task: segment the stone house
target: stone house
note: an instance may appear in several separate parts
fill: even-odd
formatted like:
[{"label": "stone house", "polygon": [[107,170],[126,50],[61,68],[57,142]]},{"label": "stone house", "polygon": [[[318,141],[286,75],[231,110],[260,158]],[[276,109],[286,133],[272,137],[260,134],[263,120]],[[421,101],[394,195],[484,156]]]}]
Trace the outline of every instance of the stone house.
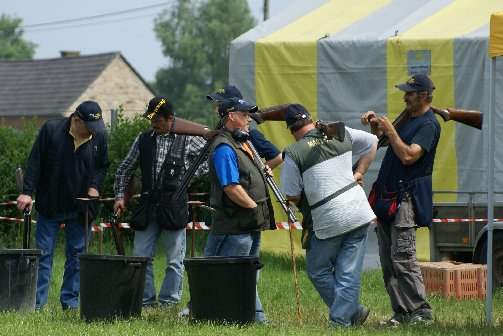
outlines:
[{"label": "stone house", "polygon": [[41,125],[48,119],[71,115],[80,103],[86,100],[94,100],[101,106],[105,123],[111,123],[112,110],[116,110],[119,106],[123,106],[123,114],[128,117],[133,117],[144,112],[148,101],[157,93],[119,52],[114,52],[90,55],[82,55],[78,52],[67,51],[62,53],[60,58],[31,60],[24,59],[18,60],[0,60],[0,117],[4,124],[19,128],[23,128],[23,118],[30,119],[37,115],[37,125]]}]

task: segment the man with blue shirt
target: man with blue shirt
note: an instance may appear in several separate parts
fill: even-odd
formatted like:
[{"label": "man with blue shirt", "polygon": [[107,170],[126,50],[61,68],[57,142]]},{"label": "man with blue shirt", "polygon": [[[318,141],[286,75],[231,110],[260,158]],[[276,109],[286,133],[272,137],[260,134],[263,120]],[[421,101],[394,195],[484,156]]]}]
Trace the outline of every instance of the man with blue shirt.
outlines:
[{"label": "man with blue shirt", "polygon": [[[280,165],[282,161],[281,151],[273,144],[265,138],[263,134],[256,128],[256,122],[252,119],[245,129],[249,134],[249,139],[252,143],[258,154],[266,160],[265,164],[273,169]],[[217,116],[219,115],[218,109],[224,100],[236,97],[237,98],[243,99],[243,95],[237,87],[232,85],[227,85],[217,90],[215,93],[207,95],[207,99],[214,101],[215,105],[215,109],[214,111]]]},{"label": "man with blue shirt", "polygon": [[[428,226],[432,219],[432,174],[435,154],[440,136],[441,128],[431,109],[432,93],[435,85],[426,75],[418,74],[410,78],[406,83],[395,86],[405,92],[403,98],[406,104],[407,119],[397,130],[386,116],[377,116],[374,111],[369,111],[362,115],[361,122],[365,125],[370,124],[372,133],[378,136],[385,135],[389,140],[389,145],[382,163],[379,174],[369,198],[378,219],[377,233],[379,245],[379,252],[385,286],[389,295],[394,314],[389,320],[381,322],[383,325],[396,326],[401,323],[428,324],[432,322],[432,310],[425,297],[425,289],[416,255],[416,229],[420,226]],[[390,206],[389,200],[395,197],[394,205]]]},{"label": "man with blue shirt", "polygon": [[[215,210],[212,214],[212,220],[211,233],[206,244],[214,244],[216,256],[258,256],[260,249],[261,231],[269,228],[269,209],[267,205],[268,195],[266,181],[257,162],[260,158],[255,157],[247,144],[248,134],[244,130],[251,119],[249,113],[257,110],[256,106],[248,105],[244,100],[237,98],[233,98],[223,101],[218,110],[223,126],[219,134],[211,144],[208,163],[211,181],[211,189],[210,204]],[[255,321],[260,322],[267,322],[260,300],[257,294]]]}]

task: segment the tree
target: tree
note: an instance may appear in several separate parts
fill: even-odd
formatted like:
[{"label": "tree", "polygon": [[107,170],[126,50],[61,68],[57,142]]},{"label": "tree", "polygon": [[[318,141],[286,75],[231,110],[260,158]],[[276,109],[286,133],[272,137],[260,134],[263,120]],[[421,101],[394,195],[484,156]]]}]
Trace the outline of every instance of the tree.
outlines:
[{"label": "tree", "polygon": [[9,16],[3,13],[0,17],[0,59],[10,59],[29,58],[33,58],[37,46],[35,43],[24,40],[23,36],[24,32],[20,27],[22,19]]},{"label": "tree", "polygon": [[173,102],[176,110],[181,117],[210,125],[215,124],[211,111],[212,107],[205,98],[207,94],[226,84],[229,76],[229,56],[228,47],[232,40],[255,26],[256,22],[252,16],[246,0],[209,0],[205,1],[191,0],[179,0],[173,8],[164,11],[155,19],[155,32],[162,45],[163,53],[169,60],[169,66],[161,69],[157,72],[155,86],[158,92]]}]

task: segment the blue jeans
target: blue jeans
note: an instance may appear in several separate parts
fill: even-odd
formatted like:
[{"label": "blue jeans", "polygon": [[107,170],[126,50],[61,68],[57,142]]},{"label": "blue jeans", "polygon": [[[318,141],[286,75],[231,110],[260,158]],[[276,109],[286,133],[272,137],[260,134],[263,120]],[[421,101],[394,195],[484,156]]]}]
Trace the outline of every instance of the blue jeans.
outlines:
[{"label": "blue jeans", "polygon": [[[71,212],[60,212],[51,218],[44,217],[41,213],[37,213],[37,219],[35,235],[36,248],[42,250],[42,254],[39,260],[36,300],[36,306],[39,310],[46,304],[47,300],[49,287],[52,274],[52,270],[55,246],[61,223],[65,223],[65,231],[66,244],[65,251],[66,261],[64,267],[64,272],[63,281],[60,294],[60,302],[63,308],[77,308],[80,285],[80,263],[76,256],[76,254],[85,252],[85,227],[82,219],[78,217],[78,213],[75,211]],[[88,234],[90,236],[91,228],[89,223]]]},{"label": "blue jeans", "polygon": [[368,224],[342,235],[322,240],[315,237],[314,233],[310,235],[310,245],[306,252],[306,272],[312,283],[325,303],[330,309],[329,315],[331,324],[342,326],[350,326],[351,317],[362,307],[359,303],[361,280],[361,275],[367,240],[367,236]]},{"label": "blue jeans", "polygon": [[[214,234],[210,232],[206,244],[204,251],[204,256],[254,256],[258,257],[260,251],[261,231],[251,233],[227,235],[223,234]],[[256,290],[255,322],[264,322],[267,320],[258,294],[258,290]],[[257,282],[259,273],[257,270]]]},{"label": "blue jeans", "polygon": [[[186,233],[185,228],[177,230],[169,230],[163,229],[157,224],[156,215],[151,215],[149,225],[143,230],[139,231],[135,231],[133,255],[138,256],[154,257],[159,239],[162,234],[167,264],[164,277],[158,297],[159,304],[170,305],[179,303],[182,295],[183,287],[183,275],[184,271],[183,260],[185,256],[186,246]],[[156,291],[154,281],[153,265],[150,260],[147,265],[146,277],[143,301],[143,305],[156,305]]]}]

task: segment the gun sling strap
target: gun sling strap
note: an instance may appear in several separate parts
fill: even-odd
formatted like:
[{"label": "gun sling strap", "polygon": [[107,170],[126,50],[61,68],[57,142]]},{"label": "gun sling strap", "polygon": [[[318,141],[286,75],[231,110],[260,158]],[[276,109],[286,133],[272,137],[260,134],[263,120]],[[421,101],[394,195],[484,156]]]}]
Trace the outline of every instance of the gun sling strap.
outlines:
[{"label": "gun sling strap", "polygon": [[310,206],[310,209],[313,210],[330,201],[358,184],[355,180],[354,182],[353,182],[338,190],[330,195]]}]

